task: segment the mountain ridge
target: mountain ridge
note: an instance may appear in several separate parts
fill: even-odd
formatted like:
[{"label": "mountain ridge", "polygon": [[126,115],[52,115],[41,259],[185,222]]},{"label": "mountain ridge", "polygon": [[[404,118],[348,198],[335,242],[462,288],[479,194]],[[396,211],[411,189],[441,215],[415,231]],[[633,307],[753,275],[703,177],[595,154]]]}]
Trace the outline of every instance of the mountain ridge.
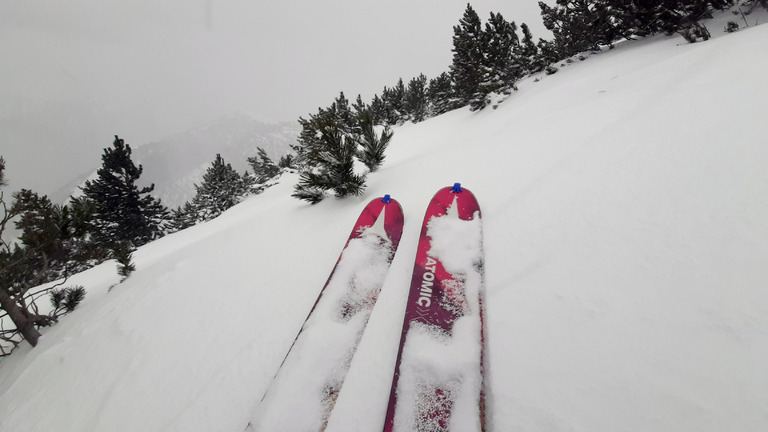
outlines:
[{"label": "mountain ridge", "polygon": [[[132,145],[132,158],[137,165],[141,164],[143,168],[140,184],[146,186],[154,183],[155,189],[151,194],[169,208],[176,208],[191,200],[196,193],[194,185],[200,183],[203,175],[215,158],[216,154],[221,154],[225,161],[240,173],[250,169],[246,158],[257,155],[258,147],[262,147],[275,162],[291,151],[290,146],[295,144],[301,127],[295,122],[266,122],[246,113],[239,113],[223,117],[187,131],[174,134],[161,140],[139,145]],[[87,179],[95,177],[97,167],[92,171],[73,180],[53,194],[54,202],[64,202],[70,195],[79,195],[79,189]],[[130,144],[130,138],[121,137]]]}]

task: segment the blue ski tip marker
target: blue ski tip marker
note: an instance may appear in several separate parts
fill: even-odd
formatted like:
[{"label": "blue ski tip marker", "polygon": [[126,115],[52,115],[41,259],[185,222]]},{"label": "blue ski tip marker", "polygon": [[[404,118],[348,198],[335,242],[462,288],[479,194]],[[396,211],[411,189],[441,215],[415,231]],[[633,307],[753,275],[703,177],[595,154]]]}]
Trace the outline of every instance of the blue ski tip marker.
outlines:
[{"label": "blue ski tip marker", "polygon": [[450,191],[454,193],[458,193],[462,192],[461,184],[459,183],[454,183],[454,184]]},{"label": "blue ski tip marker", "polygon": [[389,194],[385,194],[383,198],[380,200],[384,203],[387,204],[391,203],[391,198]]}]

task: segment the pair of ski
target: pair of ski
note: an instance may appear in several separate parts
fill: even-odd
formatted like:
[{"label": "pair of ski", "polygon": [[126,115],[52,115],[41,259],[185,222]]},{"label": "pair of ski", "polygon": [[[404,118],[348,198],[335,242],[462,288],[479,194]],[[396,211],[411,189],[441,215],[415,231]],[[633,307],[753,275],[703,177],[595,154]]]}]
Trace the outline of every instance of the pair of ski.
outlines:
[{"label": "pair of ski", "polygon": [[[484,348],[483,321],[483,269],[482,230],[479,206],[473,194],[458,184],[439,190],[428,205],[421,231],[383,431],[485,431],[483,354]],[[404,218],[400,204],[388,196],[372,200],[361,213],[333,270],[245,431],[259,432],[324,431],[375,303],[400,240]]]}]

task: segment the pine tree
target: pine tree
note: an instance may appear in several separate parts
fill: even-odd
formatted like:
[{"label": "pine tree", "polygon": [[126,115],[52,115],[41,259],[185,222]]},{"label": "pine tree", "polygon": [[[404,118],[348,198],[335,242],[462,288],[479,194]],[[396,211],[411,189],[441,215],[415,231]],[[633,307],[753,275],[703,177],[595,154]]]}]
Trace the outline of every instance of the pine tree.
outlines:
[{"label": "pine tree", "polygon": [[537,44],[538,54],[536,62],[537,65],[542,67],[543,70],[549,75],[553,74],[557,72],[557,68],[551,64],[558,62],[566,57],[554,41],[550,41],[540,38]]},{"label": "pine tree", "polygon": [[334,124],[342,135],[347,135],[355,132],[356,124],[356,117],[350,108],[348,101],[342,91],[329,108],[319,108],[316,114],[310,115],[308,119],[300,117],[298,121],[302,128],[297,141],[297,145],[292,147],[296,154],[295,163],[300,169],[306,169],[311,165],[313,161],[318,159],[318,152],[322,151],[325,144],[322,138],[322,130],[326,124]]},{"label": "pine tree", "polygon": [[282,156],[281,157],[278,163],[278,167],[282,169],[291,169],[295,167],[295,163],[293,155],[289,154]]},{"label": "pine tree", "polygon": [[439,115],[456,108],[454,95],[451,77],[447,72],[443,72],[442,74],[430,80],[429,86],[427,92],[428,98],[431,108],[432,115]]},{"label": "pine tree", "polygon": [[296,144],[291,146],[291,148],[296,155],[296,164],[300,167],[305,167],[309,159],[309,154],[317,140],[318,133],[313,120],[313,114],[307,119],[299,117],[298,122],[301,128]]},{"label": "pine tree", "polygon": [[515,54],[520,61],[525,73],[528,74],[535,73],[541,71],[547,65],[542,65],[539,61],[539,51],[537,46],[533,39],[532,33],[526,23],[521,23],[520,28],[523,34],[523,38],[521,42],[518,46]]},{"label": "pine tree", "polygon": [[483,80],[483,72],[482,68],[484,57],[483,36],[482,25],[479,17],[469,3],[458,26],[454,26],[453,47],[453,60],[449,70],[455,87],[455,93],[458,103],[463,106],[470,104],[472,101],[483,100],[484,96],[479,87]]},{"label": "pine tree", "polygon": [[491,12],[490,18],[485,27],[483,45],[484,51],[482,69],[483,77],[478,87],[477,97],[470,102],[471,109],[482,109],[487,103],[487,95],[494,93],[505,93],[514,86],[515,82],[522,76],[523,68],[513,53],[520,44],[516,32],[516,25],[505,20],[501,14]]},{"label": "pine tree", "polygon": [[619,31],[613,19],[616,15],[611,12],[612,8],[603,0],[598,1],[590,0],[558,0],[553,8],[543,2],[539,2],[543,22],[546,28],[552,31],[554,38],[553,42],[558,46],[558,50],[562,52],[563,58],[569,57],[584,51],[593,50],[599,50],[600,45],[609,45],[619,37]]},{"label": "pine tree", "polygon": [[355,156],[357,152],[358,143],[352,135],[344,133],[343,125],[339,125],[331,116],[323,118],[314,118],[319,133],[318,142],[312,145],[316,146],[310,154],[308,168],[300,174],[300,181],[295,187],[292,196],[313,203],[317,203],[323,199],[326,191],[333,191],[337,197],[341,198],[350,195],[360,195],[364,189],[366,177],[355,173],[354,168]]},{"label": "pine tree", "polygon": [[425,120],[429,113],[428,109],[429,109],[427,93],[427,86],[428,78],[423,74],[421,74],[417,77],[411,79],[405,92],[404,101],[404,109],[407,114],[408,119],[415,123]]},{"label": "pine tree", "polygon": [[386,122],[387,116],[386,107],[382,98],[377,94],[375,94],[372,99],[370,105],[369,110],[373,115],[376,122]]},{"label": "pine tree", "polygon": [[[13,195],[20,212],[18,219],[15,223],[15,227],[22,232],[19,238],[24,247],[35,252],[39,257],[39,271],[46,272],[52,268],[52,261],[66,261],[67,252],[64,243],[70,236],[69,224],[70,224],[69,208],[65,206],[55,205],[45,196],[41,196],[29,190],[23,189]],[[47,277],[41,274],[41,279]]]},{"label": "pine tree", "polygon": [[733,0],[650,0],[644,1],[622,0],[557,0],[555,6],[549,6],[543,2],[539,2],[542,16],[545,27],[553,32],[554,38],[552,42],[556,47],[559,61],[585,50],[597,50],[602,45],[609,45],[621,38],[631,39],[636,36],[644,37],[661,32],[668,34],[679,33],[692,42],[709,37],[709,31],[699,22],[703,19],[710,18],[713,10],[723,9],[735,3]]},{"label": "pine tree", "polygon": [[382,92],[383,116],[384,121],[390,125],[396,125],[408,120],[405,97],[406,99],[406,89],[402,78],[400,78],[395,86],[391,88],[385,87]]},{"label": "pine tree", "polygon": [[361,96],[359,93],[355,102],[352,106],[357,124],[359,125],[360,116],[366,113],[376,116],[372,111],[370,106],[363,101]]},{"label": "pine tree", "polygon": [[247,188],[242,177],[232,168],[231,164],[225,162],[221,155],[217,154],[215,159],[207,170],[200,185],[195,184],[196,194],[192,201],[192,205],[196,210],[199,220],[204,221],[211,220],[236,204],[247,194]]},{"label": "pine tree", "polygon": [[[673,7],[667,7],[670,16],[675,17],[670,21],[677,26],[673,29],[690,42],[695,42],[700,39],[704,40],[708,40],[711,36],[708,30],[700,21],[707,18],[711,18],[713,10],[719,10],[727,8],[735,2],[728,0],[700,0],[688,1],[676,0]],[[668,34],[671,30],[667,28]]]},{"label": "pine tree", "polygon": [[172,210],[168,226],[169,232],[175,232],[180,231],[195,225],[200,218],[199,217],[196,208],[188,201],[176,209]]},{"label": "pine tree", "polygon": [[359,117],[359,121],[362,131],[359,141],[363,147],[358,153],[358,159],[368,168],[370,172],[375,172],[382,165],[385,158],[385,151],[393,135],[393,133],[388,125],[384,127],[383,131],[380,134],[376,132],[374,117],[370,112],[363,112]]},{"label": "pine tree", "polygon": [[[74,255],[74,242],[85,236],[84,226],[88,226],[87,221],[79,219],[90,216],[77,205],[55,205],[47,198],[31,191],[22,189],[14,194],[10,206],[6,205],[2,191],[0,191],[0,207],[3,213],[0,219],[0,237],[9,223],[13,219],[15,226],[20,231],[19,242],[13,246],[3,241],[0,251],[0,309],[5,310],[16,327],[12,329],[0,328],[0,338],[17,346],[19,335],[35,347],[40,334],[37,328],[52,325],[63,312],[58,309],[42,315],[35,303],[36,298],[28,294],[29,290],[51,280],[67,277],[72,268],[70,263]],[[62,301],[67,303],[66,310],[74,309],[83,293],[72,290],[66,292]],[[0,187],[6,185],[4,159],[0,156]],[[4,349],[0,349],[0,355],[8,354]]]},{"label": "pine tree", "polygon": [[94,244],[91,238],[93,231],[92,217],[94,212],[92,204],[84,198],[72,199],[69,205],[54,205],[48,198],[26,189],[14,193],[13,210],[17,216],[14,225],[20,233],[18,238],[22,247],[23,259],[19,262],[28,268],[24,272],[24,276],[30,287],[63,277],[74,272],[86,269],[108,257],[108,251]]},{"label": "pine tree", "polygon": [[105,148],[102,157],[102,166],[97,172],[97,179],[87,181],[82,189],[85,196],[95,204],[94,222],[97,229],[97,241],[103,245],[110,245],[119,242],[130,242],[137,247],[163,235],[163,226],[168,214],[167,210],[160,201],[151,196],[154,186],[140,188],[137,184],[143,170],[141,164],[137,167],[131,159],[131,147],[116,135],[112,148]]},{"label": "pine tree", "polygon": [[51,292],[50,302],[54,309],[54,313],[64,312],[65,313],[71,312],[79,305],[86,295],[86,292],[83,286],[76,286],[74,287],[68,287],[61,289],[53,289]]},{"label": "pine tree", "polygon": [[[20,277],[24,277],[24,269],[19,270],[20,265],[14,265],[24,258],[22,249],[16,246],[11,249],[11,245],[2,240],[3,247],[0,251],[0,309],[5,311],[19,333],[32,347],[36,346],[41,335],[37,328],[35,316],[28,310],[24,300],[26,288],[18,282]],[[10,206],[4,200],[4,191],[0,191],[0,206],[3,212],[0,222],[0,240],[8,223],[21,212],[13,202]],[[8,184],[5,174],[6,164],[4,158],[0,155],[0,188]],[[1,355],[6,355],[5,349]],[[7,339],[4,333],[2,338]]]},{"label": "pine tree", "polygon": [[252,168],[256,183],[263,183],[277,176],[280,172],[280,167],[274,163],[263,148],[257,146],[257,156],[248,157],[247,161]]},{"label": "pine tree", "polygon": [[120,282],[122,282],[130,276],[136,269],[136,267],[132,260],[132,255],[134,251],[133,247],[129,243],[121,242],[113,246],[113,255],[117,263],[117,273],[121,278]]},{"label": "pine tree", "polygon": [[330,107],[329,110],[330,115],[336,119],[336,123],[345,134],[353,132],[356,127],[355,115],[350,106],[349,101],[341,91],[339,95],[334,101]]},{"label": "pine tree", "polygon": [[67,264],[72,273],[82,271],[95,265],[108,258],[109,252],[108,250],[98,245],[94,240],[96,229],[94,218],[96,208],[93,202],[82,195],[81,197],[71,198],[67,206],[69,210],[68,230],[70,231],[70,237],[64,242],[69,256]]},{"label": "pine tree", "polygon": [[83,286],[76,286],[72,287],[68,287],[61,289],[52,289],[50,300],[56,314],[63,311],[65,313],[71,312],[79,305],[86,295],[86,292]]},{"label": "pine tree", "polygon": [[244,192],[241,198],[251,194],[257,194],[262,192],[266,187],[264,184],[260,183],[257,177],[246,170],[241,176],[242,183]]}]

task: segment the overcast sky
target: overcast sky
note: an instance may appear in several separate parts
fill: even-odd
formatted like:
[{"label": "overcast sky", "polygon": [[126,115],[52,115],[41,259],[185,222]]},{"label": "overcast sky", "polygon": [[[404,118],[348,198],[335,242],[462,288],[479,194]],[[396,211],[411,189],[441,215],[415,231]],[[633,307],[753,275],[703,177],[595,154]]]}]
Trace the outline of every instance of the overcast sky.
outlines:
[{"label": "overcast sky", "polygon": [[[102,149],[110,145],[116,133],[135,147],[206,123],[231,113],[248,112],[268,121],[291,121],[329,105],[340,90],[352,99],[360,93],[366,101],[383,88],[423,73],[431,78],[448,69],[451,59],[452,29],[466,9],[467,0],[109,0],[46,1],[42,0],[0,0],[0,154],[6,158],[11,191],[26,187],[46,194],[55,191],[58,185],[98,166]],[[508,21],[527,22],[536,38],[545,36],[536,0],[476,0],[471,3],[485,23],[490,11],[501,12]]]}]

